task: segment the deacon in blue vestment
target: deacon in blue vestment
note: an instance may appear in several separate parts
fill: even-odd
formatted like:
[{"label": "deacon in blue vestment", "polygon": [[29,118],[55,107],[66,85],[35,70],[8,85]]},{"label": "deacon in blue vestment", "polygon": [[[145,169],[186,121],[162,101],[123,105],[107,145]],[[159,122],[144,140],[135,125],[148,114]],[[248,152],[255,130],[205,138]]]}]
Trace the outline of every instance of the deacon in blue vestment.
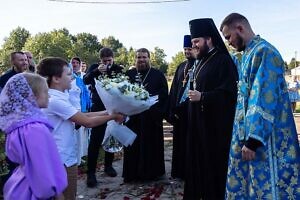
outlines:
[{"label": "deacon in blue vestment", "polygon": [[228,172],[226,190],[226,199],[246,200],[267,199],[273,200],[300,199],[300,154],[299,143],[297,139],[297,134],[288,95],[286,83],[284,77],[284,62],[279,53],[273,46],[259,36],[254,34],[248,21],[244,16],[236,13],[232,13],[225,18],[221,25],[221,30],[226,40],[235,48],[239,51],[243,51],[243,55],[239,68],[238,99],[236,110],[229,160]]}]

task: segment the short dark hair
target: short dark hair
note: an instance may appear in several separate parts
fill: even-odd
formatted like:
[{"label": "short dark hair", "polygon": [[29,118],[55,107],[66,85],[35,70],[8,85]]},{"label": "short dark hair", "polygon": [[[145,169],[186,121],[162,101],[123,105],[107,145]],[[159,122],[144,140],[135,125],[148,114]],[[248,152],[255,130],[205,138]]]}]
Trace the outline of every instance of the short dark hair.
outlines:
[{"label": "short dark hair", "polygon": [[222,31],[225,25],[226,26],[230,26],[235,23],[240,22],[246,22],[248,25],[249,23],[246,17],[238,13],[232,13],[228,15],[222,22],[220,27],[220,31]]},{"label": "short dark hair", "polygon": [[144,48],[141,48],[137,50],[136,51],[137,54],[138,52],[141,53],[147,53],[147,54],[150,59],[150,51],[149,53],[148,49]]},{"label": "short dark hair", "polygon": [[99,52],[100,59],[106,57],[114,57],[114,53],[113,53],[112,49],[111,49],[107,47],[103,47],[105,48],[101,48]]},{"label": "short dark hair", "polygon": [[24,55],[24,52],[20,51],[14,51],[16,52],[12,52],[10,55],[10,61],[14,60],[16,55],[16,54],[20,54]]},{"label": "short dark hair", "polygon": [[81,59],[78,57],[73,57],[72,56],[71,61],[74,60],[79,61],[77,62],[81,63]]},{"label": "short dark hair", "polygon": [[43,59],[42,59],[38,65],[37,66],[37,73],[46,78],[47,80],[48,86],[50,86],[52,79],[53,76],[61,77],[62,75],[64,66],[68,66],[68,62],[65,60],[61,58],[57,57],[48,57]]}]

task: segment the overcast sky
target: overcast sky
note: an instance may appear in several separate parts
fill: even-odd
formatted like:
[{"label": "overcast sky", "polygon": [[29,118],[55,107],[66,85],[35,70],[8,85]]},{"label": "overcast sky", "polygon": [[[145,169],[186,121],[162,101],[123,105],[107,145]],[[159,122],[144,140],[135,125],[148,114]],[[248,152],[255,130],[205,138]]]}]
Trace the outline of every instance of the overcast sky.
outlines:
[{"label": "overcast sky", "polygon": [[[127,49],[131,46],[136,49],[137,48],[145,47],[152,51],[157,46],[165,50],[168,62],[177,52],[182,51],[183,35],[189,34],[189,28],[188,23],[191,19],[207,17],[213,18],[218,29],[223,18],[232,12],[239,12],[247,17],[255,33],[260,35],[274,45],[281,53],[284,59],[289,62],[297,51],[297,60],[300,60],[300,0],[253,0],[249,1],[233,0],[193,0],[174,3],[150,4],[90,4],[64,3],[45,0],[0,0],[1,4],[0,21],[0,44],[3,44],[3,39],[9,36],[9,33],[18,26],[25,28],[33,35],[39,32],[47,32],[54,29],[67,28],[71,34],[76,34],[82,32],[87,32],[98,36],[99,41],[103,38],[111,35],[118,39]],[[130,1],[142,1],[140,0],[110,0],[119,2]],[[90,0],[93,1],[111,1],[109,0]]]}]

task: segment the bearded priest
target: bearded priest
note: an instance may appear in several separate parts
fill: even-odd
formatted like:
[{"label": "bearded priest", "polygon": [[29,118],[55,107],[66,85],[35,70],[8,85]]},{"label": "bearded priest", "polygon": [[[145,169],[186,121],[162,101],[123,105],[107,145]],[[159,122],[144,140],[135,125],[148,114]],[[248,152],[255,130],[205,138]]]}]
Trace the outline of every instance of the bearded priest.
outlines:
[{"label": "bearded priest", "polygon": [[194,69],[192,74],[193,80],[188,95],[189,99],[188,110],[187,156],[187,167],[184,191],[184,200],[219,200],[224,199],[226,181],[228,157],[230,145],[237,92],[237,70],[214,23],[212,19],[207,18],[193,20],[189,22],[192,41],[192,48],[198,62]]}]

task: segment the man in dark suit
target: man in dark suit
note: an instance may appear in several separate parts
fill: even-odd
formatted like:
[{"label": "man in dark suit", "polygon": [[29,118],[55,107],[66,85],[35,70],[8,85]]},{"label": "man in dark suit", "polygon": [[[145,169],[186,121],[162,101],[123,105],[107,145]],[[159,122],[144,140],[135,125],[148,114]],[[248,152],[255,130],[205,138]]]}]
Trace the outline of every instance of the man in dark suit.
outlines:
[{"label": "man in dark suit", "polygon": [[[114,63],[114,56],[113,51],[109,48],[102,48],[99,53],[100,55],[100,63],[94,64],[89,67],[86,73],[83,78],[83,80],[86,85],[90,84],[90,88],[92,96],[92,104],[91,111],[93,112],[106,110],[95,88],[95,83],[94,79],[99,77],[101,75],[107,75],[110,77],[114,74],[121,73],[123,69],[121,66]],[[98,156],[99,154],[99,149],[103,140],[106,128],[106,124],[93,128],[92,128],[91,132],[90,141],[88,149],[88,159],[87,164],[88,168],[87,173],[87,187],[95,187],[97,184],[97,180],[95,175]],[[104,171],[108,176],[115,177],[117,174],[115,170],[112,166],[112,164],[114,157],[114,153],[105,152],[105,167]]]}]

